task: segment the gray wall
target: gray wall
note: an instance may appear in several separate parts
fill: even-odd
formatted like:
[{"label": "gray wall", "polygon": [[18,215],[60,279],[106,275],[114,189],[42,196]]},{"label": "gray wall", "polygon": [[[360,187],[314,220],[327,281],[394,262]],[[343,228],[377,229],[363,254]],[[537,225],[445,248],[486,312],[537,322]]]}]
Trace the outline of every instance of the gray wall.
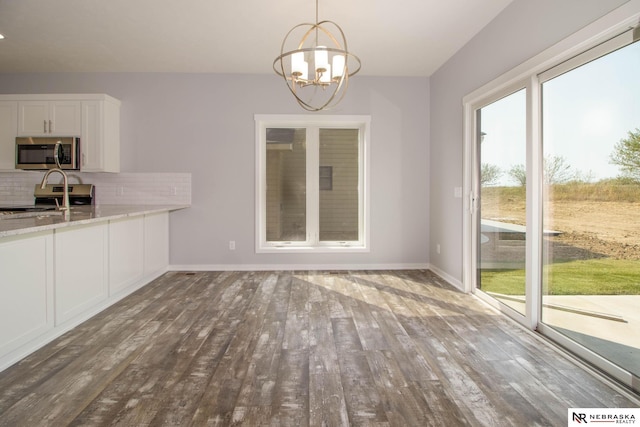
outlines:
[{"label": "gray wall", "polygon": [[[357,76],[350,81],[349,92],[338,109],[330,113],[371,115],[371,253],[328,255],[255,254],[255,167],[254,114],[307,114],[294,101],[278,76],[256,75],[98,73],[49,73],[45,74],[0,74],[0,93],[106,93],[121,100],[121,164],[123,172],[192,172],[192,208],[172,214],[170,262],[175,265],[270,267],[293,265],[398,266],[427,265],[429,233],[429,131],[429,80],[425,78],[380,78]],[[236,251],[229,251],[229,240],[236,241]]]},{"label": "gray wall", "polygon": [[[463,199],[454,197],[453,188],[463,186],[463,114],[462,97],[494,79],[626,2],[622,0],[515,0],[508,7],[434,74],[430,78],[431,93],[430,164],[430,263],[438,270],[454,280],[462,281],[462,253]],[[441,254],[436,252],[438,242],[441,246]]]}]

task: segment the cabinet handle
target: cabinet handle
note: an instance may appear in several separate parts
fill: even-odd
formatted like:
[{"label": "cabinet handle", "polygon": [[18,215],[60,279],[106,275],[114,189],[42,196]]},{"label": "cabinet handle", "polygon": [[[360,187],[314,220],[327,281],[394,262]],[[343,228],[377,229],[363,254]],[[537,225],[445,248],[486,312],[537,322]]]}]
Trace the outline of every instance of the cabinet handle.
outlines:
[{"label": "cabinet handle", "polygon": [[47,122],[48,121],[44,120],[44,133],[47,133]]},{"label": "cabinet handle", "polygon": [[82,159],[81,163],[82,161],[82,166],[85,166],[86,162],[86,157],[85,153],[82,153],[81,156]]},{"label": "cabinet handle", "polygon": [[49,120],[49,133],[52,133],[52,122],[53,121]]}]

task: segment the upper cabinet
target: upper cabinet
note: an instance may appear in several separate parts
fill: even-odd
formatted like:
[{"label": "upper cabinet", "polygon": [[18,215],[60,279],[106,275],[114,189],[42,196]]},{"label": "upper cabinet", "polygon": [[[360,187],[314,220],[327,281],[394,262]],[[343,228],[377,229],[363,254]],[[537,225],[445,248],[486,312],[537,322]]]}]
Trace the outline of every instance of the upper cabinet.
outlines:
[{"label": "upper cabinet", "polygon": [[81,136],[81,101],[52,100],[52,101],[40,100],[32,101],[19,101],[18,126],[18,136]]},{"label": "upper cabinet", "polygon": [[90,172],[120,172],[120,102],[111,98],[101,100],[90,100],[82,101],[82,119],[81,148],[81,171]]},{"label": "upper cabinet", "polygon": [[80,136],[80,170],[84,172],[120,172],[120,101],[105,94],[48,94],[30,95],[0,95],[0,170],[12,170],[15,166],[15,136]]},{"label": "upper cabinet", "polygon": [[18,122],[17,118],[18,104],[16,101],[4,101],[0,100],[0,171],[5,170],[13,170],[15,167],[15,139],[17,135],[17,126]]}]

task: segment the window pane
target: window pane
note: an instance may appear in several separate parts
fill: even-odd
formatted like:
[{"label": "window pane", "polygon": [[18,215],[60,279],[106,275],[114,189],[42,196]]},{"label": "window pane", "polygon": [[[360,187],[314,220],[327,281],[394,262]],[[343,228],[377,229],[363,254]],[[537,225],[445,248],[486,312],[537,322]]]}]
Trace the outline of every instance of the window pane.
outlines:
[{"label": "window pane", "polygon": [[640,43],[636,43],[574,69],[543,84],[544,204],[544,261],[542,322],[636,375],[640,375],[640,236],[640,78]]},{"label": "window pane", "polygon": [[359,205],[358,201],[359,159],[358,147],[359,133],[358,129],[320,129],[319,137],[320,141],[319,160],[320,164],[319,179],[320,190],[319,203],[319,235],[320,241],[351,241],[358,240],[359,234],[358,226],[359,222]]},{"label": "window pane", "polygon": [[266,158],[266,241],[306,241],[306,136],[305,129],[267,128]]},{"label": "window pane", "polygon": [[480,158],[480,214],[478,264],[477,287],[524,315],[525,311],[526,212],[526,93],[523,89],[482,108],[478,113],[478,135]]}]

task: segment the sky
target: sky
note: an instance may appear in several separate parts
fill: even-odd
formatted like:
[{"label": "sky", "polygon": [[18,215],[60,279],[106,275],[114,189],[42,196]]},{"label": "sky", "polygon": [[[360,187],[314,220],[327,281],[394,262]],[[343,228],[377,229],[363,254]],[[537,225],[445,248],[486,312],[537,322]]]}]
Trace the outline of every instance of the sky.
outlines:
[{"label": "sky", "polygon": [[[573,172],[579,172],[583,177],[590,176],[595,181],[620,175],[619,167],[610,163],[610,156],[617,142],[628,136],[628,132],[640,127],[640,42],[636,42],[557,77],[543,84],[543,148],[545,156],[562,156]],[[507,172],[513,165],[526,164],[526,99],[524,89],[481,109],[482,131],[486,134],[482,143],[482,162],[498,166],[504,173],[497,185],[516,185]]]}]

